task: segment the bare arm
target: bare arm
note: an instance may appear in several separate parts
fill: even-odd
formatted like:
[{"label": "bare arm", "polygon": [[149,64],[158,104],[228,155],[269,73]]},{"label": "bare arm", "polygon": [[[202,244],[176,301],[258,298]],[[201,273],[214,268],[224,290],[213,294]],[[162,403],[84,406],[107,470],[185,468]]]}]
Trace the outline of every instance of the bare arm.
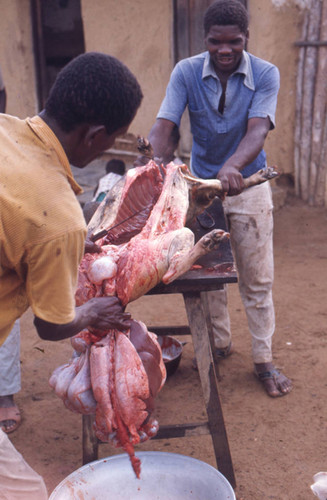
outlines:
[{"label": "bare arm", "polygon": [[125,331],[129,329],[131,320],[131,315],[123,311],[122,305],[117,297],[99,297],[91,299],[75,309],[76,313],[75,318],[72,322],[65,324],[56,324],[45,321],[37,317],[34,320],[34,324],[40,337],[45,340],[55,341],[71,337],[87,327],[92,326],[101,330],[106,330],[115,328],[121,331]]},{"label": "bare arm", "polygon": [[[154,157],[164,164],[168,163],[174,159],[174,154],[179,142],[179,130],[175,123],[165,119],[157,119],[150,131],[148,138],[154,153]],[[139,156],[133,165],[137,166],[144,165],[149,161],[149,158],[143,156]]]},{"label": "bare arm", "polygon": [[216,177],[222,182],[223,189],[230,195],[235,195],[240,193],[243,189],[244,185],[241,171],[257,157],[264,145],[264,143],[270,129],[270,121],[268,117],[266,118],[252,118],[248,120],[247,131],[234,154],[227,160]]}]

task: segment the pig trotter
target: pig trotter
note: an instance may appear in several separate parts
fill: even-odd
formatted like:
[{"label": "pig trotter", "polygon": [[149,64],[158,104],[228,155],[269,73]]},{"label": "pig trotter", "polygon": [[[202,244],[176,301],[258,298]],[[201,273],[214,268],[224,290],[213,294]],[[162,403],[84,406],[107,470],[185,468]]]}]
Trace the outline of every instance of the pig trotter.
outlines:
[{"label": "pig trotter", "polygon": [[218,248],[221,242],[230,238],[230,234],[220,229],[216,229],[203,236],[196,245],[201,244],[199,245],[203,246],[204,253],[207,253]]},{"label": "pig trotter", "polygon": [[[177,246],[174,247],[174,255],[169,260],[169,267],[162,279],[162,282],[166,284],[170,283],[189,270],[196,261],[200,258],[213,250],[217,249],[222,241],[229,238],[229,234],[220,229],[215,229],[203,236],[193,247],[189,241],[189,248],[186,245],[183,252],[176,250]],[[184,241],[186,241],[187,232],[184,232]]]},{"label": "pig trotter", "polygon": [[139,136],[138,135],[137,142],[137,148],[140,153],[144,156],[150,159],[153,159],[154,155],[154,153],[151,144],[146,138]]},{"label": "pig trotter", "polygon": [[275,166],[270,166],[272,167],[267,167],[261,171],[263,176],[266,180],[270,180],[278,176],[279,174],[280,173],[276,170]]},{"label": "pig trotter", "polygon": [[279,173],[274,166],[270,166],[260,170],[249,177],[244,179],[244,188],[248,188],[252,186],[258,185],[269,180],[273,179],[279,175]]}]

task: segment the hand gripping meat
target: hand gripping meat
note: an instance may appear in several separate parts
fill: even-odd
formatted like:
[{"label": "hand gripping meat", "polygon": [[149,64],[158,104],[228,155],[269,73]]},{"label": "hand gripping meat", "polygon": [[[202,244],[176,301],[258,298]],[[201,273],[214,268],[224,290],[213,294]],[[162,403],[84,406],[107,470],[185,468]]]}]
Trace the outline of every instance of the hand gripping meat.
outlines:
[{"label": "hand gripping meat", "polygon": [[[108,194],[89,223],[88,229],[89,237],[101,233],[100,243],[102,250],[99,254],[85,254],[80,266],[76,302],[78,306],[96,296],[116,295],[124,306],[142,296],[161,281],[168,284],[190,269],[200,256],[217,248],[222,240],[230,236],[223,231],[216,229],[207,234],[194,245],[194,234],[184,224],[203,211],[222,191],[220,181],[216,180],[204,181],[192,176],[185,165],[168,164],[165,168],[151,161],[145,166],[130,170]],[[164,384],[166,375],[160,347],[155,337],[140,321],[133,321],[130,331],[126,334],[115,330],[108,331],[106,336],[97,336],[96,330],[84,331],[71,339],[75,352],[71,361],[62,367],[56,369],[50,380],[50,384],[71,410],[83,413],[95,413],[95,430],[99,439],[123,447],[130,456],[136,475],[140,474],[140,464],[134,453],[133,445],[147,439],[156,433],[159,424],[151,417],[154,407],[154,399]]]}]

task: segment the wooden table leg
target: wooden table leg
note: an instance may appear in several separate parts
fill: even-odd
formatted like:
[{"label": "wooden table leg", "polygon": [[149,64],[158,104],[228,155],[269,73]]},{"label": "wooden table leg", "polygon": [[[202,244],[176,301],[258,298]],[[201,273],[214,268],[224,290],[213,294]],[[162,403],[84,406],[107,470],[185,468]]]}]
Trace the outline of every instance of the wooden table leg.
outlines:
[{"label": "wooden table leg", "polygon": [[93,429],[94,415],[82,415],[82,437],[83,459],[83,465],[98,459],[98,440]]},{"label": "wooden table leg", "polygon": [[201,292],[200,296],[201,298],[201,302],[206,322],[207,329],[210,343],[212,356],[213,356],[214,366],[216,374],[217,379],[219,382],[220,378],[219,369],[217,361],[214,354],[216,349],[215,347],[214,336],[211,319],[211,317],[208,300],[207,296],[207,292]]},{"label": "wooden table leg", "polygon": [[208,418],[208,423],[213,443],[218,469],[227,479],[234,488],[236,485],[234,471],[226,431],[218,389],[217,377],[213,360],[207,324],[206,313],[203,306],[200,292],[187,292],[183,294],[189,326],[191,331],[195,354]]}]

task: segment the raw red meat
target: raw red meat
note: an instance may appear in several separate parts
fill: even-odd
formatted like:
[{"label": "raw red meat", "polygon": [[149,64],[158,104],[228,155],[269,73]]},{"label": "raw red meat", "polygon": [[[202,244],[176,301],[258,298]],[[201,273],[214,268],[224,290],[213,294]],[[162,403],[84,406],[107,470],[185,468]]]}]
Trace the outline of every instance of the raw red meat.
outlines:
[{"label": "raw red meat", "polygon": [[[228,234],[221,230],[213,230],[194,245],[194,236],[191,230],[185,227],[186,220],[201,212],[221,191],[220,181],[204,181],[194,178],[184,166],[170,164],[164,169],[151,160],[147,166],[129,171],[124,180],[109,193],[90,222],[89,233],[96,233],[104,229],[116,227],[100,240],[102,250],[100,254],[86,254],[80,265],[79,282],[75,302],[80,305],[94,297],[106,295],[117,295],[124,306],[140,297],[161,281],[169,283],[188,270],[200,256],[216,248]],[[154,408],[154,399],[164,384],[166,376],[161,350],[154,334],[148,331],[144,323],[133,321],[130,331],[126,334],[115,330],[108,331],[106,336],[97,337],[95,330],[83,331],[71,340],[76,353],[68,364],[56,369],[50,380],[50,384],[69,409],[82,413],[96,413],[95,428],[98,438],[122,447],[129,453],[135,473],[139,478],[140,464],[134,453],[134,445],[152,437],[157,432],[158,424],[151,416]],[[119,221],[126,221],[118,226]]]}]

